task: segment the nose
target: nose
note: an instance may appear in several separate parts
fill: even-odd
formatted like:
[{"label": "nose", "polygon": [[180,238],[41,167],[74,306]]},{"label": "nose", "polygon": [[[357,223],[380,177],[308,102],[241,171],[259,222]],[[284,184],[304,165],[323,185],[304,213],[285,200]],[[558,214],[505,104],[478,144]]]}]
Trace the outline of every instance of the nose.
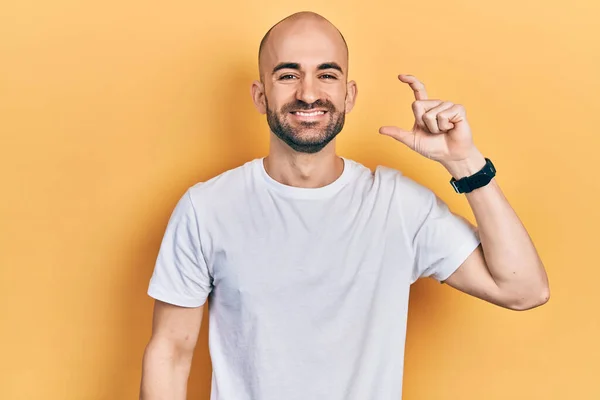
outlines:
[{"label": "nose", "polygon": [[312,104],[314,102],[319,99],[320,95],[319,91],[318,84],[312,77],[303,77],[301,80],[296,93],[296,98],[303,101],[308,104]]}]

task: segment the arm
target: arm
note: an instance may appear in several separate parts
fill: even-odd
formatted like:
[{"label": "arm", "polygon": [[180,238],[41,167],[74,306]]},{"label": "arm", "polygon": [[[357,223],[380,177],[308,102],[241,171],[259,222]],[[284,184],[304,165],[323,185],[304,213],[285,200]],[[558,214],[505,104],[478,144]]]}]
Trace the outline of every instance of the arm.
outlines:
[{"label": "arm", "polygon": [[[461,291],[500,306],[514,310],[527,310],[541,305],[547,302],[550,296],[548,280],[544,267],[525,228],[503,194],[495,178],[488,185],[465,194],[473,212],[477,222],[481,244],[445,283]],[[456,179],[473,174],[483,167],[485,159],[478,151],[473,156],[459,163],[445,165],[448,170]]]},{"label": "arm", "polygon": [[[503,195],[495,179],[486,186],[466,194],[478,225],[481,244],[445,282],[462,291],[501,306],[515,310],[525,310],[544,304],[549,298],[549,284],[544,267],[525,228]],[[416,121],[410,131],[393,126],[380,127],[380,133],[394,138],[425,157],[439,162],[457,179],[471,175],[481,169],[485,163],[485,159],[475,146],[464,106],[447,101],[429,100],[424,84],[411,75],[399,75],[399,80],[410,85],[416,99],[412,106]]]},{"label": "arm", "polygon": [[193,354],[201,325],[204,307],[186,308],[172,305],[156,300],[154,309],[152,336],[145,350],[143,361],[140,400],[186,400],[187,385]]}]

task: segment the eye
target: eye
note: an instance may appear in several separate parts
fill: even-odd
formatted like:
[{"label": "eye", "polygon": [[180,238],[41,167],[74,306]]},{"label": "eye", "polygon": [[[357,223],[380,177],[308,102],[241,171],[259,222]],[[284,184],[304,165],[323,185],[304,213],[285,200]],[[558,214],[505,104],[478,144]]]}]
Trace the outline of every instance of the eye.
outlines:
[{"label": "eye", "polygon": [[328,74],[324,74],[320,76],[323,78],[328,79],[337,79],[337,77],[333,75]]},{"label": "eye", "polygon": [[295,78],[295,76],[291,74],[287,74],[280,76],[279,80],[288,80],[292,78]]}]

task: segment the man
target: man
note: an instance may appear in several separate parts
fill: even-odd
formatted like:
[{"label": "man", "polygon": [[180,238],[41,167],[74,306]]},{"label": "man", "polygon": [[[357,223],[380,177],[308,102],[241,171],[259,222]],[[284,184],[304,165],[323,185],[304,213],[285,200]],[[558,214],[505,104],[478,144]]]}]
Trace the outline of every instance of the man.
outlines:
[{"label": "man", "polygon": [[187,379],[206,301],[210,303],[209,343],[213,369],[211,400],[384,400],[401,398],[404,349],[409,288],[419,277],[430,277],[483,300],[512,310],[526,310],[543,304],[550,298],[547,276],[529,236],[493,178],[493,165],[475,148],[463,107],[447,101],[429,100],[423,84],[409,74],[398,77],[414,91],[415,124],[410,132],[396,127],[383,127],[379,130],[447,168],[459,193],[465,193],[477,220],[478,230],[449,210],[434,193],[390,168],[379,167],[373,172],[355,161],[335,155],[335,136],[343,129],[345,113],[351,112],[357,96],[357,83],[348,80],[348,51],[341,33],[325,19],[315,13],[299,12],[279,22],[265,36],[259,52],[260,79],[252,84],[251,94],[258,111],[266,115],[271,132],[270,153],[188,189],[177,204],[169,222],[147,293],[156,299],[152,337],[144,354],[141,399],[185,399]]}]

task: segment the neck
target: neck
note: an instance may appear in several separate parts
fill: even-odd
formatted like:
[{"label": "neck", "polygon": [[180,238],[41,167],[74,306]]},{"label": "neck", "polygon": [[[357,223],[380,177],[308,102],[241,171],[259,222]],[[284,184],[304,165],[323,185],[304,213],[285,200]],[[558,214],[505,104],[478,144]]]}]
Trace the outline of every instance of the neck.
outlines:
[{"label": "neck", "polygon": [[264,160],[265,171],[275,180],[281,183],[289,186],[305,188],[318,188],[330,184],[340,177],[344,168],[344,162],[335,152],[335,139],[319,152],[313,154],[299,153],[282,144],[272,142],[269,154]]}]

